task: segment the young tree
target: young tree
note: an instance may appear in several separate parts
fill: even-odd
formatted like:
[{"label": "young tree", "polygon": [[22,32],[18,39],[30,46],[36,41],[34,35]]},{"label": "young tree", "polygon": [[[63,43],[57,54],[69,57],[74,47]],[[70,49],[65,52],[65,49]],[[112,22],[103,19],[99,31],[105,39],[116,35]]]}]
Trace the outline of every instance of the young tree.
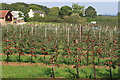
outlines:
[{"label": "young tree", "polygon": [[95,10],[96,9],[91,6],[89,6],[85,11],[85,15],[86,17],[95,18],[96,14],[97,16],[97,11]]},{"label": "young tree", "polygon": [[81,6],[77,4],[73,3],[72,8],[72,13],[75,13],[73,14],[78,13],[80,15],[78,16],[83,16],[84,10],[84,6]]}]

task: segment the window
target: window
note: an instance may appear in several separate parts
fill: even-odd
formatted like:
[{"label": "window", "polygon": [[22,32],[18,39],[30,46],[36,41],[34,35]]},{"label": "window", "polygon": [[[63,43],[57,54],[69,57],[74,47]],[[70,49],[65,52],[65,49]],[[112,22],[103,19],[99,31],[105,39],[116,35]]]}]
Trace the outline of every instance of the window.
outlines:
[{"label": "window", "polygon": [[8,20],[10,17],[11,16],[8,16]]}]

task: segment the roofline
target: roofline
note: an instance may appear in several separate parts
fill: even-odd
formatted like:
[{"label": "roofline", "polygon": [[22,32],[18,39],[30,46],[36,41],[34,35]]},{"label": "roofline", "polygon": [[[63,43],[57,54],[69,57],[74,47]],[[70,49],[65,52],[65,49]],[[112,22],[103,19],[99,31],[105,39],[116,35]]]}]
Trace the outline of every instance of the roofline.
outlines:
[{"label": "roofline", "polygon": [[[8,10],[0,10],[1,11],[6,11],[10,12],[12,16],[13,16],[11,12]],[[5,17],[7,14],[6,12]],[[1,18],[3,18],[2,16]]]},{"label": "roofline", "polygon": [[[9,13],[9,10],[0,10],[1,11],[8,11]],[[5,17],[7,14],[6,12]]]},{"label": "roofline", "polygon": [[[13,15],[9,10],[8,13],[9,11],[12,16],[13,16]],[[5,17],[7,15],[6,13]]]}]

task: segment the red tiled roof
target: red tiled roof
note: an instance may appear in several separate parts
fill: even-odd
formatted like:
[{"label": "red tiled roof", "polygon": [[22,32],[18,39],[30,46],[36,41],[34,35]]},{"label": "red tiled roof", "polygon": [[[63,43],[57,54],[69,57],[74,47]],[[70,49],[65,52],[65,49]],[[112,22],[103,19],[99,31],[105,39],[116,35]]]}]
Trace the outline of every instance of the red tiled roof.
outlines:
[{"label": "red tiled roof", "polygon": [[7,10],[0,10],[0,17],[5,17],[6,15],[9,11]]}]

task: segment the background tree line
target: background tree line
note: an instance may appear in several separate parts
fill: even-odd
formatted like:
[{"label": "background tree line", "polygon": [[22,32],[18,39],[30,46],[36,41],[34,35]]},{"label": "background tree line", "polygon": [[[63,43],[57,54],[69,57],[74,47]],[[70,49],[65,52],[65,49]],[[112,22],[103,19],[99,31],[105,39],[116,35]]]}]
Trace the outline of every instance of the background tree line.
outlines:
[{"label": "background tree line", "polygon": [[[97,15],[97,11],[91,6],[90,6],[86,9],[85,10],[85,6],[82,6],[76,3],[73,3],[71,7],[69,6],[63,6],[59,8],[60,7],[55,7],[49,8],[46,6],[35,4],[29,4],[21,2],[17,2],[17,3],[8,4],[4,3],[0,3],[0,4],[2,7],[0,9],[3,10],[18,11],[20,11],[24,13],[25,17],[24,16],[25,21],[31,21],[46,22],[60,22],[75,23],[79,23],[83,24],[87,22],[94,21],[92,20],[96,20],[101,21],[97,23],[103,23],[108,20],[110,21],[111,20],[111,16],[109,20],[109,17],[106,18],[108,19],[104,18],[106,16],[99,16]],[[39,15],[39,18],[37,13],[33,15],[36,15],[32,18],[29,18],[28,15],[28,13],[30,9],[37,10],[38,10],[42,11],[45,15],[45,17],[40,17]],[[116,18],[112,17],[113,18],[111,22],[117,23],[114,21],[117,21]]]}]

